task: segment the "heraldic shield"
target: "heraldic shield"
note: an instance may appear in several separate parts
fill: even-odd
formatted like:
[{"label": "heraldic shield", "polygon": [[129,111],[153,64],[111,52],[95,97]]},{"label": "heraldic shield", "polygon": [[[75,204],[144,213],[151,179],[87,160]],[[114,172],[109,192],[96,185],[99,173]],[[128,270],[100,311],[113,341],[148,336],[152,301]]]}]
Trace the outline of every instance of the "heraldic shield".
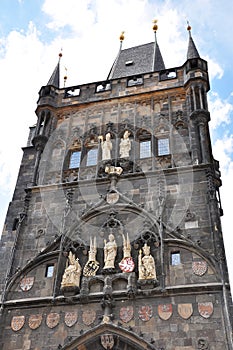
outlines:
[{"label": "heraldic shield", "polygon": [[78,317],[78,313],[76,312],[66,312],[65,315],[64,319],[65,323],[68,327],[72,327],[77,321]]},{"label": "heraldic shield", "polygon": [[23,316],[13,316],[11,323],[11,327],[13,331],[18,331],[24,326],[25,320],[25,316],[21,315]]},{"label": "heraldic shield", "polygon": [[101,345],[107,350],[112,349],[114,345],[114,339],[112,334],[105,334],[101,335]]},{"label": "heraldic shield", "polygon": [[172,315],[172,304],[162,304],[158,305],[158,313],[160,318],[164,320],[168,320]]},{"label": "heraldic shield", "polygon": [[133,306],[127,306],[125,307],[121,307],[120,312],[120,319],[125,323],[127,323],[133,318],[134,314]]},{"label": "heraldic shield", "polygon": [[198,303],[198,310],[199,312],[202,317],[207,319],[208,318],[212,315],[213,311],[213,303],[211,302],[205,302],[203,303]]},{"label": "heraldic shield", "polygon": [[186,319],[190,318],[193,312],[193,308],[191,303],[186,303],[188,304],[178,304],[178,312],[180,316],[184,319]]}]

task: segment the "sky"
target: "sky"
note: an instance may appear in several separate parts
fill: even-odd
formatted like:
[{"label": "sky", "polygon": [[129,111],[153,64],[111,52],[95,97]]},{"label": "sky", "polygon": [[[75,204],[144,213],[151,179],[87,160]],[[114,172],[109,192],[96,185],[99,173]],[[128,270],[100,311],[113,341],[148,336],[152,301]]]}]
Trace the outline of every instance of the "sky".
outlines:
[{"label": "sky", "polygon": [[130,47],[154,41],[152,26],[153,19],[158,19],[157,39],[167,68],[181,66],[186,60],[188,40],[187,20],[192,28],[192,35],[201,57],[208,61],[211,90],[208,94],[209,109],[211,114],[210,130],[212,138],[212,146],[215,159],[219,160],[222,177],[221,197],[223,210],[222,225],[230,279],[233,286],[233,255],[231,251],[231,221],[233,185],[233,78],[232,59],[233,55],[232,28],[233,0],[178,0],[56,0],[0,0],[0,90],[1,112],[0,143],[0,224],[2,228],[9,203],[12,197],[22,156],[22,147],[26,146],[29,128],[36,123],[35,108],[41,86],[46,85],[58,61],[58,56],[61,49],[63,56],[61,62],[61,87],[63,87],[63,76],[67,75],[67,86],[97,81],[106,79],[110,69],[119,49],[119,37],[121,32],[125,31],[124,48]]}]

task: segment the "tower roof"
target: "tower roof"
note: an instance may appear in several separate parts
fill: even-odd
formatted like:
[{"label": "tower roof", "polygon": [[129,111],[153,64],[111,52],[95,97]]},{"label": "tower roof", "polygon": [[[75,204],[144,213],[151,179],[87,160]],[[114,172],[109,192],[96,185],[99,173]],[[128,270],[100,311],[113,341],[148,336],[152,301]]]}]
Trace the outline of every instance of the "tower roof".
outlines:
[{"label": "tower roof", "polygon": [[150,42],[152,43],[145,44],[130,48],[126,49],[120,51],[111,69],[109,74],[108,79],[114,79],[141,74],[147,73],[148,72],[161,70],[165,69],[164,62],[157,42]]},{"label": "tower roof", "polygon": [[193,40],[191,34],[191,28],[188,24],[187,30],[189,31],[189,39],[187,55],[187,59],[199,58],[200,56]]},{"label": "tower roof", "polygon": [[60,86],[60,60],[62,56],[61,52],[59,55],[59,59],[57,64],[47,84],[48,85],[52,85],[57,88],[61,87]]}]

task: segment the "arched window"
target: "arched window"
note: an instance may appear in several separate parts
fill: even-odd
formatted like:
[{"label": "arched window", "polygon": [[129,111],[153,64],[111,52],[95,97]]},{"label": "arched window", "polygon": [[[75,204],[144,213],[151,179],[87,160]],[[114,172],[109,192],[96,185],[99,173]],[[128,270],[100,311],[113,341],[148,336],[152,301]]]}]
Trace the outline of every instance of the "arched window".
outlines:
[{"label": "arched window", "polygon": [[139,158],[141,159],[148,158],[152,157],[152,141],[151,134],[147,131],[149,130],[141,129],[137,134],[137,138],[139,142]]},{"label": "arched window", "polygon": [[76,151],[72,151],[70,155],[69,164],[69,169],[79,168],[80,167],[81,159],[81,150],[74,150]]}]

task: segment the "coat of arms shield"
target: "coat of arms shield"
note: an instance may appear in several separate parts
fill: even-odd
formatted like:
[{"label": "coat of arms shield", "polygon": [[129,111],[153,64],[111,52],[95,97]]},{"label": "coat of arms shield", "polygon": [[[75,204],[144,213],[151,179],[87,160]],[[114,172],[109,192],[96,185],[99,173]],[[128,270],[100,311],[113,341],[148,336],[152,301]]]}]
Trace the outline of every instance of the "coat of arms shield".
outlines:
[{"label": "coat of arms shield", "polygon": [[37,314],[35,315],[30,315],[28,322],[30,328],[34,330],[38,328],[41,324],[42,320],[42,314]]},{"label": "coat of arms shield", "polygon": [[198,310],[200,314],[203,318],[208,318],[212,315],[213,311],[213,303],[211,302],[205,302],[201,303],[198,303]]},{"label": "coat of arms shield", "polygon": [[20,281],[20,287],[22,290],[22,291],[26,292],[30,290],[32,287],[34,283],[34,277],[23,277]]},{"label": "coat of arms shield", "polygon": [[121,307],[120,312],[120,319],[125,323],[129,322],[133,317],[134,313],[133,306],[127,306],[125,307]]},{"label": "coat of arms shield", "polygon": [[172,315],[172,304],[162,304],[158,305],[158,313],[160,318],[164,320],[168,320]]},{"label": "coat of arms shield", "polygon": [[199,276],[203,276],[206,273],[208,266],[206,262],[207,261],[195,261],[192,263],[192,267],[193,273]]},{"label": "coat of arms shield", "polygon": [[193,308],[191,303],[186,303],[188,304],[178,304],[178,312],[180,316],[184,319],[186,319],[190,318],[193,312]]},{"label": "coat of arms shield", "polygon": [[17,331],[18,331],[24,326],[25,320],[25,316],[21,315],[23,316],[13,316],[12,320],[11,321],[11,326],[12,330]]},{"label": "coat of arms shield", "polygon": [[78,317],[78,313],[76,312],[66,312],[64,317],[64,321],[65,323],[68,327],[72,327],[77,321]]},{"label": "coat of arms shield", "polygon": [[102,335],[101,336],[101,343],[103,347],[107,350],[112,349],[114,345],[114,339],[112,334],[104,334]]},{"label": "coat of arms shield", "polygon": [[144,305],[139,308],[139,317],[142,321],[147,322],[145,321],[149,321],[153,314],[152,306],[150,305]]},{"label": "coat of arms shield", "polygon": [[93,310],[85,310],[84,312],[83,310],[82,319],[84,324],[88,326],[92,324],[95,320],[96,316],[96,312]]},{"label": "coat of arms shield", "polygon": [[51,313],[47,315],[46,322],[47,326],[52,329],[52,328],[56,327],[59,323],[60,319],[60,315],[57,313]]}]

